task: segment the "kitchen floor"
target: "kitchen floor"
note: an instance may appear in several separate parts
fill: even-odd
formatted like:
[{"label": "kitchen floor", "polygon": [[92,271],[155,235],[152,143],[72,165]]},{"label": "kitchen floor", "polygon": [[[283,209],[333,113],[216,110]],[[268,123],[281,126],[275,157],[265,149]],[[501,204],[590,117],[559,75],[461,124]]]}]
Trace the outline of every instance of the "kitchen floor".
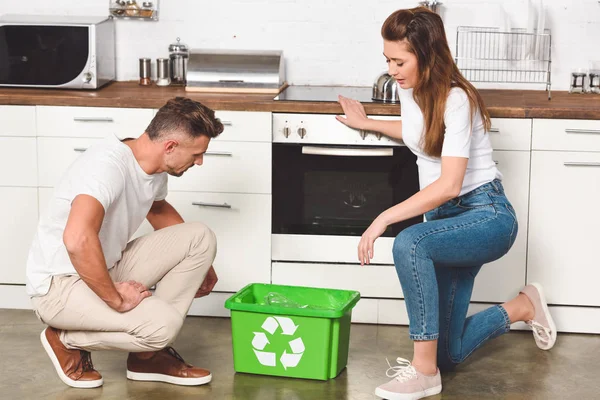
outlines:
[{"label": "kitchen floor", "polygon": [[[374,387],[386,381],[386,356],[392,361],[399,356],[411,358],[411,343],[408,339],[406,327],[356,324],[352,326],[348,367],[335,379],[327,382],[280,378],[234,373],[232,363],[230,319],[189,317],[174,345],[188,362],[211,369],[213,376],[212,384],[199,387],[180,387],[168,384],[135,382],[125,379],[126,354],[117,352],[93,352],[94,366],[104,375],[104,387],[96,389],[73,389],[64,385],[57,376],[39,341],[39,335],[44,327],[29,310],[0,310],[0,399],[7,399],[194,399],[311,400],[346,399],[359,400],[376,398],[373,394]],[[537,349],[530,332],[516,331],[498,338],[481,349],[455,372],[443,375],[443,394],[429,398],[434,399],[600,399],[600,335],[561,334],[553,351],[545,352]]]}]

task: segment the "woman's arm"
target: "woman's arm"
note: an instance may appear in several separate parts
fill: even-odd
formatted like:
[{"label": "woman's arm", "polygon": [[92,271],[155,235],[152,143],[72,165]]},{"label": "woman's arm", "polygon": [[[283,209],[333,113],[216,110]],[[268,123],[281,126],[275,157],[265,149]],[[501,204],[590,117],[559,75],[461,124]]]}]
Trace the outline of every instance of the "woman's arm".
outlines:
[{"label": "woman's arm", "polygon": [[361,265],[369,264],[374,255],[373,245],[375,240],[382,235],[388,226],[394,223],[400,222],[425,213],[458,196],[461,190],[468,162],[468,158],[458,157],[442,157],[442,165],[440,178],[422,190],[418,192],[406,200],[386,210],[379,215],[361,237],[358,248],[358,257]]},{"label": "woman's arm", "polygon": [[368,118],[362,104],[355,100],[339,96],[339,102],[344,112],[346,117],[336,116],[337,120],[352,128],[371,131],[379,132],[387,136],[398,140],[402,140],[402,121],[378,120]]}]

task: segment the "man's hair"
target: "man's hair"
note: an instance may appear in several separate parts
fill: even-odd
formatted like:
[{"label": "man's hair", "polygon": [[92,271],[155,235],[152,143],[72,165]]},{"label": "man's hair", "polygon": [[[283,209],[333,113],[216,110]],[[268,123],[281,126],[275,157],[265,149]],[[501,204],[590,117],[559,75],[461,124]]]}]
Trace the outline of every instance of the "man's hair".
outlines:
[{"label": "man's hair", "polygon": [[176,97],[171,99],[163,106],[159,110],[146,130],[151,140],[159,140],[169,134],[176,131],[182,132],[193,138],[203,135],[213,138],[221,134],[224,128],[220,120],[216,118],[214,111],[199,102],[183,97]]}]

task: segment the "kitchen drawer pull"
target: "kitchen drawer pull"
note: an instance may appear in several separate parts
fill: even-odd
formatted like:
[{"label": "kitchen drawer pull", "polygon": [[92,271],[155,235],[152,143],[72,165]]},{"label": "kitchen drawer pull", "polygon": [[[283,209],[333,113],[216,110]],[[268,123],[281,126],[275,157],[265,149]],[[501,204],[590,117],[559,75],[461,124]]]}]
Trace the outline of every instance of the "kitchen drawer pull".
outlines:
[{"label": "kitchen drawer pull", "polygon": [[230,209],[233,207],[232,206],[226,203],[220,204],[214,203],[196,202],[192,202],[192,205],[197,206],[208,207],[221,208],[225,208]]},{"label": "kitchen drawer pull", "polygon": [[494,160],[493,160],[496,165],[500,164],[499,163],[498,161]]},{"label": "kitchen drawer pull", "polygon": [[109,117],[74,117],[74,121],[77,122],[103,122],[110,123],[114,122],[113,118]]},{"label": "kitchen drawer pull", "polygon": [[564,162],[564,165],[567,166],[573,166],[592,167],[600,167],[600,162]]},{"label": "kitchen drawer pull", "polygon": [[226,120],[221,120],[222,125],[227,126],[231,126],[233,125],[232,121]]},{"label": "kitchen drawer pull", "polygon": [[565,133],[586,134],[600,134],[600,130],[586,129],[565,129]]},{"label": "kitchen drawer pull", "polygon": [[74,148],[72,149],[76,152],[84,152],[88,149],[86,148]]},{"label": "kitchen drawer pull", "polygon": [[231,157],[234,155],[230,152],[213,151],[209,151],[205,153],[205,155],[214,156],[220,156]]},{"label": "kitchen drawer pull", "polygon": [[491,127],[488,132],[491,133],[500,133],[500,129],[498,128]]},{"label": "kitchen drawer pull", "polygon": [[315,155],[338,156],[359,156],[357,157],[366,156],[393,156],[393,148],[335,148],[311,146],[302,146],[302,154]]}]

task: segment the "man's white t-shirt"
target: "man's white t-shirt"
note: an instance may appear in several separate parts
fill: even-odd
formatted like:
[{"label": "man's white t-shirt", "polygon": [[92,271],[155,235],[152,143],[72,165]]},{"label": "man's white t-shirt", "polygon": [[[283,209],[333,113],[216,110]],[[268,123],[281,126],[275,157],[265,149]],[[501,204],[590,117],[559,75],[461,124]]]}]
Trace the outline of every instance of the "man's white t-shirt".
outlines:
[{"label": "man's white t-shirt", "polygon": [[[444,119],[446,127],[441,156],[447,156],[469,158],[460,195],[467,193],[486,183],[490,182],[497,178],[502,180],[502,175],[497,168],[492,156],[493,151],[488,134],[485,133],[482,117],[478,109],[473,115],[466,92],[462,88],[451,88],[446,104]],[[422,112],[413,97],[413,89],[399,89],[400,94],[402,125],[402,138],[407,147],[416,155],[421,189],[426,187],[441,177],[441,158],[431,157],[422,151],[422,140],[424,133],[424,120]],[[471,124],[471,115],[474,119]]]},{"label": "man's white t-shirt", "polygon": [[164,173],[150,175],[145,173],[135,158],[130,148],[115,136],[111,135],[98,144],[91,147],[72,163],[56,187],[44,216],[40,221],[29,253],[26,272],[27,278],[27,293],[31,296],[41,296],[46,294],[50,287],[52,276],[76,273],[63,242],[63,234],[71,208],[71,204],[77,195],[85,194],[93,197],[101,203],[105,211],[105,216],[99,233],[99,237],[108,270],[119,261],[128,242],[144,220],[153,202],[166,199],[168,175]]}]

